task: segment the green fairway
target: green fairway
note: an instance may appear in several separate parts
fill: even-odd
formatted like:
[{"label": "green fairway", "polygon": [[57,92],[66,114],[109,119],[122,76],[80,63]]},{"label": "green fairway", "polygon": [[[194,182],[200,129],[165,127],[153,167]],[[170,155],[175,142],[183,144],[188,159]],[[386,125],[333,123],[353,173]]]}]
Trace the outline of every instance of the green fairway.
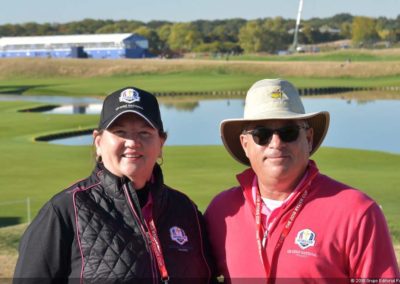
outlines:
[{"label": "green fairway", "polygon": [[[155,92],[204,93],[239,91],[246,91],[252,83],[263,78],[283,77],[290,80],[299,88],[340,87],[375,87],[400,86],[400,52],[382,54],[345,51],[331,54],[263,57],[252,58],[252,62],[236,57],[237,61],[209,60],[54,60],[50,59],[14,60],[1,59],[0,78],[0,93],[10,93],[26,95],[91,96],[103,97],[112,91],[127,86],[134,86]],[[78,180],[88,176],[94,165],[93,149],[89,146],[63,146],[34,141],[35,137],[58,132],[92,128],[97,125],[99,115],[61,115],[21,112],[17,110],[43,105],[39,103],[0,101],[0,147],[2,164],[0,206],[0,226],[26,222],[28,217],[26,199],[30,200],[31,217],[35,216],[43,204],[54,195]],[[323,147],[313,156],[322,172],[340,181],[351,185],[367,193],[382,207],[398,252],[400,247],[400,174],[400,155],[378,152]],[[220,192],[237,184],[235,176],[245,168],[233,160],[222,146],[168,146],[163,149],[164,157],[163,169],[166,184],[185,193],[197,203],[203,212],[211,199]],[[0,228],[0,277],[11,277],[16,260],[16,247],[26,224]],[[181,104],[192,103],[201,96],[183,97],[163,97],[159,99],[175,104],[179,99]],[[400,93],[383,91],[373,94],[380,98],[389,95],[396,100]],[[351,56],[352,64],[344,63]]]},{"label": "green fairway", "polygon": [[[203,92],[246,91],[253,82],[267,77],[274,78],[280,75],[272,73],[262,75],[258,74],[232,73],[220,74],[216,73],[192,72],[190,74],[184,73],[141,75],[130,75],[102,78],[66,78],[36,79],[14,80],[0,81],[0,91],[5,92],[9,90],[16,90],[29,86],[29,88],[22,93],[25,95],[47,95],[70,96],[104,96],[123,86],[134,86],[154,92],[161,92],[165,93],[172,92],[186,93],[195,92]],[[311,86],[314,88],[338,86],[341,87],[365,87],[396,86],[400,85],[398,77],[392,76],[364,79],[366,78],[319,78],[289,77],[285,78],[300,88],[307,88]]]},{"label": "green fairway", "polygon": [[[94,162],[91,146],[63,146],[33,141],[35,136],[43,134],[62,130],[95,127],[98,117],[91,115],[48,115],[36,113],[25,113],[17,112],[18,109],[31,107],[39,104],[26,102],[0,102],[0,130],[2,134],[0,140],[0,150],[2,154],[3,167],[0,182],[1,194],[0,203],[30,198],[33,216],[44,202],[61,190],[79,179],[86,177],[93,168]],[[388,154],[380,152],[351,150],[328,148],[322,148],[314,157],[318,163],[321,171],[341,181],[352,185],[364,191],[372,197],[381,205],[389,223],[392,234],[396,240],[400,240],[400,210],[397,203],[400,199],[400,178],[398,174],[400,162],[400,155]],[[211,199],[215,194],[236,184],[235,175],[244,168],[232,159],[222,146],[170,146],[164,148],[164,162],[163,167],[166,183],[186,193],[204,210]],[[22,223],[26,221],[26,211],[23,203],[19,206],[0,206],[0,216],[4,218],[19,217]]]},{"label": "green fairway", "polygon": [[30,86],[30,88],[24,91],[24,95],[33,95],[38,94],[42,95],[81,96],[104,96],[123,86],[136,86],[154,92],[172,92],[176,91],[185,92],[202,91],[209,92],[214,91],[237,90],[245,90],[253,81],[261,79],[260,75],[248,74],[220,74],[216,73],[207,74],[203,72],[197,72],[163,74],[141,75],[142,74],[116,76],[103,78],[53,78],[14,80],[9,80],[6,82],[0,82],[0,90],[6,86],[14,86],[15,90],[23,86]]},{"label": "green fairway", "polygon": [[177,59],[173,60],[150,59],[146,60],[99,60],[89,59],[83,60],[63,59],[1,59],[0,78],[0,93],[11,93],[27,95],[89,96],[104,96],[115,90],[125,86],[134,86],[154,92],[161,93],[177,92],[181,93],[200,92],[210,93],[215,92],[246,91],[252,83],[264,78],[284,78],[290,80],[299,88],[338,87],[358,87],[369,88],[393,86],[400,86],[399,76],[400,72],[400,52],[386,55],[377,55],[371,52],[366,54],[357,53],[359,61],[347,64],[343,59],[351,54],[347,53],[308,55],[299,55],[298,60],[294,60],[297,56],[286,57],[286,61],[276,60],[245,61],[241,60],[230,61]]},{"label": "green fairway", "polygon": [[[1,228],[1,226],[27,222],[27,209],[25,200],[30,199],[31,213],[33,218],[42,205],[52,196],[78,180],[88,176],[94,165],[93,149],[89,146],[63,146],[34,141],[34,137],[45,134],[69,130],[85,129],[95,127],[98,119],[98,115],[61,115],[19,112],[18,110],[41,105],[29,102],[0,102],[0,148],[2,164],[0,207],[0,277],[8,278],[12,276],[17,257],[17,248],[20,236],[26,228],[26,224]],[[375,199],[382,208],[388,223],[399,257],[400,227],[400,210],[398,204],[400,197],[400,155],[379,152],[329,148],[322,147],[314,157],[323,173],[360,189]],[[219,192],[238,184],[234,176],[245,168],[231,158],[222,146],[169,146],[164,148],[164,162],[162,166],[166,183],[171,186],[185,193],[197,203],[200,210],[204,211],[211,199]]]}]

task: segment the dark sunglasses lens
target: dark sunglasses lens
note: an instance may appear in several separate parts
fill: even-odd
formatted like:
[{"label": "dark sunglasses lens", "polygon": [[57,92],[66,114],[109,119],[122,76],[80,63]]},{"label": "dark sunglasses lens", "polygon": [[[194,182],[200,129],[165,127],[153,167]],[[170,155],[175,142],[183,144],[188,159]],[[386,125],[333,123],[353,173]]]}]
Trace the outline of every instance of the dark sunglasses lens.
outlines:
[{"label": "dark sunglasses lens", "polygon": [[283,142],[291,142],[296,141],[299,135],[299,127],[295,126],[288,126],[278,129],[277,131],[280,138]]},{"label": "dark sunglasses lens", "polygon": [[271,129],[263,128],[257,128],[252,131],[253,140],[259,145],[264,145],[268,143],[273,134],[273,132]]}]

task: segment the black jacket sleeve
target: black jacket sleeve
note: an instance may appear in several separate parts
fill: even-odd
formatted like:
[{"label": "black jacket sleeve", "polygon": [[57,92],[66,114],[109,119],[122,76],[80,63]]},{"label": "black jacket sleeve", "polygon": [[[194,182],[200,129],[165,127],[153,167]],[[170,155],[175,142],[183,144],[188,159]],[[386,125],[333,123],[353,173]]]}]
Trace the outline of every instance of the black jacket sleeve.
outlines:
[{"label": "black jacket sleeve", "polygon": [[67,281],[70,268],[70,254],[71,240],[69,240],[71,232],[67,230],[65,222],[54,207],[51,201],[44,205],[37,216],[29,226],[21,238],[19,246],[19,256],[14,274],[13,283],[63,283]]}]

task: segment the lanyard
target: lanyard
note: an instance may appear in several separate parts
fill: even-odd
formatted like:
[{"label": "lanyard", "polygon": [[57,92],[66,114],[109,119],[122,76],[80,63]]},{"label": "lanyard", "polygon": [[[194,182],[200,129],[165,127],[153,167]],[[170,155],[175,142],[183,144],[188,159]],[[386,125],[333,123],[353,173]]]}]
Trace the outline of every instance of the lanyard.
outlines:
[{"label": "lanyard", "polygon": [[[149,213],[147,217],[146,215],[146,220],[144,220],[142,211],[140,210],[140,206],[138,198],[136,193],[133,188],[128,189],[127,187],[124,187],[125,193],[129,197],[129,190],[132,194],[132,199],[136,205],[137,211],[134,207],[129,198],[128,199],[131,206],[133,212],[139,223],[142,228],[142,233],[149,239],[151,246],[152,253],[154,254],[163,283],[168,283],[169,277],[165,263],[159,239],[157,235],[156,227],[153,219],[152,212],[152,205],[149,209]],[[147,234],[143,227],[145,226],[150,229]],[[151,199],[151,195],[149,192],[149,201],[150,205],[152,204]],[[127,184],[130,186],[130,183]]]},{"label": "lanyard", "polygon": [[[269,228],[264,229],[261,219],[261,209],[262,205],[261,196],[258,189],[256,192],[256,208],[255,212],[256,234],[256,238],[258,246],[260,256],[264,265],[265,270],[267,279],[269,278],[270,270],[271,268],[267,258],[266,251],[266,243],[268,236]],[[288,220],[281,232],[280,236],[273,252],[272,259],[273,259],[275,254],[281,247],[293,224],[295,219],[302,208],[305,200],[308,194],[309,186],[303,190],[303,191],[296,205],[292,211]]]},{"label": "lanyard", "polygon": [[259,190],[257,190],[256,195],[256,208],[255,213],[256,233],[256,237],[259,253],[263,264],[268,278],[269,270],[269,265],[264,248],[264,246],[268,232],[268,230],[265,230],[261,220],[261,196],[259,192]]},{"label": "lanyard", "polygon": [[160,242],[158,238],[156,229],[152,215],[151,215],[148,221],[148,225],[150,226],[149,236],[151,240],[151,244],[153,252],[156,258],[158,266],[161,276],[162,280],[164,283],[168,283],[169,279],[169,278],[162,251],[161,249]]}]

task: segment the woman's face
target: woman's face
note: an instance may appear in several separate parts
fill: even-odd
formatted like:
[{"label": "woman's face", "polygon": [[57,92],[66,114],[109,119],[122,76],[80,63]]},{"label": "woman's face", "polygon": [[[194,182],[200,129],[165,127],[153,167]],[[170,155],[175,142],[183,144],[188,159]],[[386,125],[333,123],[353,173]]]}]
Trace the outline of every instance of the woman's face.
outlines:
[{"label": "woman's face", "polygon": [[159,132],[150,125],[141,117],[132,113],[126,113],[121,116],[106,130],[101,133],[95,130],[93,134],[97,155],[102,157],[102,161],[107,170],[119,177],[126,176],[132,181],[134,186],[138,189],[142,188],[151,176],[153,168],[156,162],[157,158],[161,156],[161,152],[165,139],[159,136]]}]

